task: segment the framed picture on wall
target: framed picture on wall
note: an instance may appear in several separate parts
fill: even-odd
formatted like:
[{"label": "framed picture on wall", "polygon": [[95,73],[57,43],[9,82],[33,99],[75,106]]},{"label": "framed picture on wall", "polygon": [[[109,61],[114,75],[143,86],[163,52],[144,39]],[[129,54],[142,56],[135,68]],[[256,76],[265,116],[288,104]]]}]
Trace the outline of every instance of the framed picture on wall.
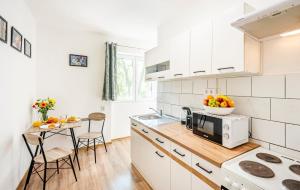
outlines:
[{"label": "framed picture on wall", "polygon": [[25,37],[24,39],[24,54],[30,58],[31,58],[31,44]]},{"label": "framed picture on wall", "polygon": [[7,27],[8,25],[6,20],[1,16],[0,17],[0,40],[5,43],[7,43]]},{"label": "framed picture on wall", "polygon": [[13,27],[11,27],[11,46],[18,51],[22,52],[22,44],[23,38],[21,34],[22,33],[20,33]]},{"label": "framed picture on wall", "polygon": [[87,67],[88,62],[86,61],[88,61],[88,57],[86,56],[80,55],[70,54],[69,57],[69,65],[71,66],[86,67]]}]

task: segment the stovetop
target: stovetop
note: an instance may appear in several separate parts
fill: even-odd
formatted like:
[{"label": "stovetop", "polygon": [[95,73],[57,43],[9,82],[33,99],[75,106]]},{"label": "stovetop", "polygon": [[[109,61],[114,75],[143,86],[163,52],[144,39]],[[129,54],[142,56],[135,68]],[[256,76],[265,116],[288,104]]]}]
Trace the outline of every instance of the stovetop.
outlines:
[{"label": "stovetop", "polygon": [[[224,171],[227,184],[227,188],[232,189],[228,187],[228,186],[232,185],[231,183],[235,183],[235,185],[245,189],[254,190],[258,189],[269,190],[289,190],[283,184],[283,180],[293,180],[300,181],[300,176],[292,171],[291,172],[290,166],[295,165],[300,165],[300,160],[295,159],[271,151],[260,147],[233,159],[224,163],[221,167]],[[267,178],[263,177],[258,177],[250,173],[257,172],[257,168],[260,168],[261,165],[265,166],[270,169],[274,172],[274,177]],[[250,167],[250,171],[248,171],[249,167],[247,164],[253,164],[257,163],[258,166],[251,171],[251,165]],[[268,162],[260,158],[265,158],[270,161]],[[277,156],[281,161],[280,163],[276,158]],[[258,154],[260,153],[267,153],[264,155]],[[241,167],[241,165],[245,165],[248,167]],[[294,167],[294,169],[298,170],[298,167]],[[269,158],[271,154],[273,157]],[[230,181],[229,185],[227,181]]]}]

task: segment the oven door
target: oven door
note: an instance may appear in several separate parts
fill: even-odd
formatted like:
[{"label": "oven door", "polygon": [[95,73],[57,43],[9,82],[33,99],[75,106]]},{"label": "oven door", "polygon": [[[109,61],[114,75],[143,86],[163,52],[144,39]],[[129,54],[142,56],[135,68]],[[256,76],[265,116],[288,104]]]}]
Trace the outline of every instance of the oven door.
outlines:
[{"label": "oven door", "polygon": [[205,115],[200,114],[198,113],[194,113],[193,116],[193,133],[210,140],[219,144],[222,145],[222,119]]}]

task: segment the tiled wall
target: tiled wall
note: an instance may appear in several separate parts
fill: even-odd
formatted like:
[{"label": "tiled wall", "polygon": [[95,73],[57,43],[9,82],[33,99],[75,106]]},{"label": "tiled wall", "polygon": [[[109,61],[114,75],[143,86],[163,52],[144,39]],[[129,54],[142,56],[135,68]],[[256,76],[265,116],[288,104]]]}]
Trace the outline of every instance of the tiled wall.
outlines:
[{"label": "tiled wall", "polygon": [[202,109],[202,102],[206,88],[216,88],[219,95],[220,94],[228,95],[233,98],[236,104],[236,108],[235,113],[251,116],[251,121],[252,141],[256,142],[269,149],[295,157],[300,158],[300,74],[290,74],[286,75],[272,75],[245,77],[223,78],[218,79],[214,78],[206,79],[201,78],[186,80],[166,81],[158,83],[158,109],[162,109],[164,113],[179,117],[182,113],[181,106],[187,106],[198,109]]}]

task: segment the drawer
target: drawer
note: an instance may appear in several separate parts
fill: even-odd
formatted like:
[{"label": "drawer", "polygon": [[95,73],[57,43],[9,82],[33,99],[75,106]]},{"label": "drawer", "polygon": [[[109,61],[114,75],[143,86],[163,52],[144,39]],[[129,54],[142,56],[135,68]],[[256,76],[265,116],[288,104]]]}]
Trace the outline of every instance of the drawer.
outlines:
[{"label": "drawer", "polygon": [[136,122],[132,121],[131,122],[131,127],[133,127],[135,129],[139,131],[146,136],[151,139],[152,133],[153,132],[149,129],[148,128],[148,127],[142,125]]},{"label": "drawer", "polygon": [[154,142],[160,146],[164,149],[168,151],[169,152],[170,150],[171,142],[166,138],[152,131],[151,134],[151,138],[153,141]]},{"label": "drawer", "polygon": [[209,179],[215,183],[219,186],[221,186],[221,181],[222,177],[221,172],[221,168],[218,167],[210,163],[204,159],[201,158],[196,155],[192,154],[192,166],[195,170]]},{"label": "drawer", "polygon": [[176,143],[171,143],[171,149],[170,151],[172,155],[173,155],[180,160],[184,162],[188,165],[191,166],[191,157],[192,153],[179,145],[175,144]]}]

